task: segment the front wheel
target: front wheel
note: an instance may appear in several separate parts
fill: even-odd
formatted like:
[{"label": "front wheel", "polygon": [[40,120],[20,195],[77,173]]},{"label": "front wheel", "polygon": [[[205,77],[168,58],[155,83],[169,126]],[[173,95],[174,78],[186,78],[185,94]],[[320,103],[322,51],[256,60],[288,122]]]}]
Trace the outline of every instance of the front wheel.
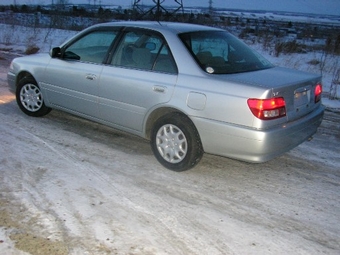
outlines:
[{"label": "front wheel", "polygon": [[162,165],[171,170],[178,171],[183,171],[194,167],[200,160],[203,154],[203,150],[200,138],[197,130],[191,120],[182,114],[176,113],[173,113],[166,115],[157,120],[153,128],[151,136],[151,147],[156,158]]},{"label": "front wheel", "polygon": [[22,111],[26,114],[30,116],[38,117],[43,116],[47,114],[51,111],[51,108],[46,107],[44,103],[43,96],[39,87],[34,79],[30,77],[25,77],[19,81],[16,92],[16,99],[17,103]]}]

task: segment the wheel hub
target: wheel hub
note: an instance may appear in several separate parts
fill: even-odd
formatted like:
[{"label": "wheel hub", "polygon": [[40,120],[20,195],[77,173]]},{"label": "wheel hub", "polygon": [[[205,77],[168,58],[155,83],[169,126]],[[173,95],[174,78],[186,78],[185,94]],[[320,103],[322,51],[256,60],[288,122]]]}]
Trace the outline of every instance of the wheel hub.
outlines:
[{"label": "wheel hub", "polygon": [[187,153],[187,141],[185,136],[182,130],[180,130],[177,126],[170,124],[166,124],[160,128],[157,134],[157,138],[156,142],[158,151],[165,160],[172,163],[177,163],[182,161],[185,157]]},{"label": "wheel hub", "polygon": [[23,106],[28,110],[32,112],[34,112],[38,111],[41,107],[43,102],[41,93],[39,88],[33,84],[26,84],[22,89],[20,95],[20,99]]}]

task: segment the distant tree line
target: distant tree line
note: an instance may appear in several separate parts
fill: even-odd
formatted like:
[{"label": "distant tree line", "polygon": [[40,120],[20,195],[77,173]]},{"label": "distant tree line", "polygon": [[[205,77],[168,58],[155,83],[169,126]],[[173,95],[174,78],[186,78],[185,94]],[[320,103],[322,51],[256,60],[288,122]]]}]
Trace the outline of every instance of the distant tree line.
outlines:
[{"label": "distant tree line", "polygon": [[[0,12],[21,13],[28,14],[39,14],[49,16],[51,20],[47,26],[57,28],[64,28],[71,22],[66,22],[66,18],[91,18],[93,23],[105,22],[115,20],[146,20],[175,21],[209,25],[222,27],[233,31],[234,27],[238,36],[243,39],[252,38],[262,39],[265,48],[275,40],[276,45],[275,50],[278,56],[281,53],[302,52],[306,50],[307,45],[297,42],[297,39],[316,40],[317,38],[326,40],[321,49],[331,53],[340,54],[340,31],[339,27],[318,25],[288,21],[288,22],[263,19],[253,18],[245,18],[237,16],[228,16],[218,15],[212,12],[198,13],[186,12],[170,13],[166,11],[162,11],[158,13],[151,11],[144,13],[137,9],[129,8],[124,9],[120,6],[116,8],[106,8],[96,5],[74,5],[68,4],[68,0],[54,0],[54,5],[43,6],[39,5],[14,5],[0,6]],[[73,21],[72,29],[79,30],[90,24],[75,24]],[[285,38],[290,34],[297,37],[288,41],[286,40],[281,41],[280,38]],[[39,26],[39,18],[35,17],[34,26]],[[46,26],[46,24],[40,24],[40,26]]]}]

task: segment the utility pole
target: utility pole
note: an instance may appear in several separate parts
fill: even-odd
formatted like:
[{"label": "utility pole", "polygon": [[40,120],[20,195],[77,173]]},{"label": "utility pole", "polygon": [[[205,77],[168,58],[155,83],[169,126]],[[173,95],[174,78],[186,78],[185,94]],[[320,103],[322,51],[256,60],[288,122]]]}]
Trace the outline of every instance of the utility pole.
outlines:
[{"label": "utility pole", "polygon": [[213,0],[209,0],[209,14],[212,15],[213,13]]},{"label": "utility pole", "polygon": [[165,7],[163,4],[166,0],[151,0],[154,4],[151,8],[146,11],[145,12],[140,4],[141,0],[134,0],[133,9],[137,11],[139,14],[139,19],[142,18],[147,15],[153,15],[154,19],[159,20],[163,14],[164,13],[168,16],[166,17],[174,18],[175,14],[181,11],[184,13],[183,4],[183,0],[174,0],[175,4],[176,2],[176,7],[171,9]]}]

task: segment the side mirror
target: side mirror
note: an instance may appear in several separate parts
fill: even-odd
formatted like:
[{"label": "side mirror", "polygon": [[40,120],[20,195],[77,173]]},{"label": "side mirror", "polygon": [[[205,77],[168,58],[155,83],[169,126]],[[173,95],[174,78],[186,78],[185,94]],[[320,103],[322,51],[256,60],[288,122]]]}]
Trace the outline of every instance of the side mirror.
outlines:
[{"label": "side mirror", "polygon": [[61,57],[61,51],[60,47],[55,47],[50,50],[50,54],[51,58],[57,58]]}]

